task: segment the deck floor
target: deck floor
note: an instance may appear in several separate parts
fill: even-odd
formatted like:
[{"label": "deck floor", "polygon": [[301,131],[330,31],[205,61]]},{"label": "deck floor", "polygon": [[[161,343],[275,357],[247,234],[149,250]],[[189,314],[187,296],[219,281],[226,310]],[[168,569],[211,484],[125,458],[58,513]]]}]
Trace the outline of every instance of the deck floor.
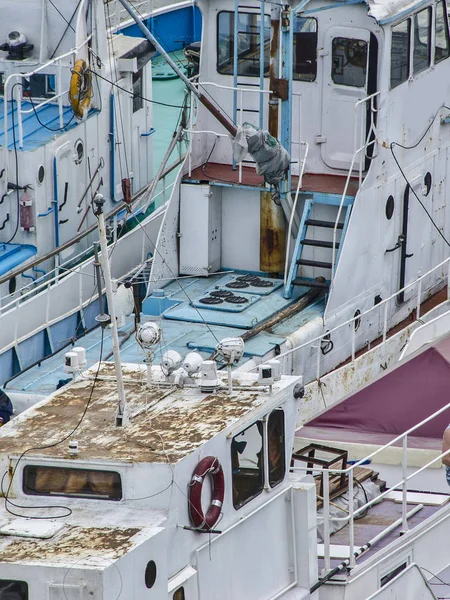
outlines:
[{"label": "deck floor", "polygon": [[[186,182],[193,181],[210,182],[239,185],[239,169],[233,169],[232,164],[210,163],[205,164],[193,170],[190,177],[186,175],[183,180]],[[342,195],[345,188],[346,176],[319,174],[307,173],[303,175],[302,184],[302,192],[316,192]],[[242,171],[242,180],[241,185],[248,186],[257,187],[265,185],[263,177],[257,174],[254,167],[243,166]],[[358,178],[352,178],[349,185],[347,193],[350,196],[355,196],[358,188]],[[298,182],[298,176],[292,176],[292,185],[295,190]]]},{"label": "deck floor", "polygon": [[[402,516],[402,505],[391,500],[385,500],[373,506],[367,515],[355,521],[354,530],[355,549],[363,546],[377,535]],[[398,539],[402,528],[399,526],[380,540],[360,556],[357,560],[357,565],[362,563],[387,546]],[[421,510],[408,520],[409,529],[411,530],[419,525],[438,511],[442,507],[430,506],[424,506]],[[330,538],[331,545],[348,547],[349,539],[349,528],[348,525],[336,532]],[[331,569],[337,566],[343,561],[342,557],[341,558],[331,559]],[[337,577],[339,579],[346,579],[351,576],[351,572],[342,571]],[[319,573],[324,568],[324,559],[319,557]],[[409,511],[418,505],[408,505],[408,511]]]}]

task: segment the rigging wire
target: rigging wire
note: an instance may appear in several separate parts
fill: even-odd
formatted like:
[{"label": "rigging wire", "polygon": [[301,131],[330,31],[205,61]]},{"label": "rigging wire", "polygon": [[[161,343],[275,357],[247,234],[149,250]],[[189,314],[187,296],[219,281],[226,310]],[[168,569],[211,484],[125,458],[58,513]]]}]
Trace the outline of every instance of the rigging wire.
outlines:
[{"label": "rigging wire", "polygon": [[[65,435],[58,441],[50,444],[26,449],[19,457],[11,474],[10,481],[5,493],[3,487],[4,478],[8,472],[3,475],[0,486],[2,494],[4,497],[4,504],[6,511],[14,516],[40,520],[49,518],[54,519],[61,518],[65,518],[71,515],[72,511],[69,507],[62,505],[51,505],[33,506],[21,505],[10,500],[9,495],[11,491],[12,484],[19,465],[24,456],[29,452],[43,450],[53,448],[64,442],[72,436],[80,427],[90,406],[100,370],[103,351],[104,339],[104,329],[102,327],[100,349],[100,355],[96,372],[91,386],[90,393],[82,414],[78,422],[71,432]],[[64,509],[65,513],[48,516],[30,515],[21,514],[13,511],[10,506],[24,510]]]},{"label": "rigging wire", "polygon": [[17,203],[16,201],[17,213],[16,224],[14,232],[10,238],[5,244],[10,244],[14,239],[17,233],[19,228],[20,218],[20,207],[19,184],[19,166],[17,145],[16,138],[15,130],[14,107],[14,90],[17,85],[23,85],[18,82],[12,86],[11,91],[11,113],[12,127],[13,143],[15,159],[16,175],[16,191]]},{"label": "rigging wire", "polygon": [[65,29],[58,43],[55,48],[55,49],[50,57],[50,61],[51,60],[53,59],[67,32],[70,27],[75,33],[75,31],[72,25],[71,26],[72,21],[75,16],[82,1],[83,0],[79,0],[77,5],[69,21],[68,21],[61,15],[66,22],[67,24]]},{"label": "rigging wire", "polygon": [[398,160],[394,152],[394,146],[397,146],[405,150],[410,150],[416,148],[424,139],[434,123],[442,108],[450,111],[450,108],[443,104],[437,111],[430,122],[425,131],[416,143],[410,146],[404,145],[394,141],[390,143],[390,150],[396,164],[408,187],[412,192],[419,203],[425,212],[434,227],[446,244],[446,245],[450,247],[450,243],[444,235],[423,203],[414,189],[411,185]]}]

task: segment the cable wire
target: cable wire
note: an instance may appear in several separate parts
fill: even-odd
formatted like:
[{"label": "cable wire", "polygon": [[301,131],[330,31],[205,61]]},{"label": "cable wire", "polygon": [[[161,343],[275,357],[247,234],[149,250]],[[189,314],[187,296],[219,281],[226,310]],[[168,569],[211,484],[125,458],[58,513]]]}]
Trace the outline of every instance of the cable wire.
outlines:
[{"label": "cable wire", "polygon": [[[69,507],[62,505],[53,505],[33,506],[21,505],[10,500],[9,497],[13,481],[19,465],[24,456],[29,452],[43,450],[53,448],[61,444],[71,437],[80,427],[84,419],[91,402],[101,366],[101,362],[102,358],[104,341],[104,328],[102,328],[101,342],[100,347],[100,355],[98,363],[98,367],[93,380],[88,399],[82,414],[78,422],[71,432],[65,435],[59,440],[51,444],[29,448],[21,453],[12,472],[8,487],[5,494],[3,487],[4,478],[7,473],[4,474],[1,482],[1,490],[4,497],[4,504],[6,511],[14,516],[40,520],[50,518],[55,519],[68,517],[73,512]],[[64,509],[65,513],[57,515],[43,516],[16,513],[8,507],[10,506],[24,510]]]}]

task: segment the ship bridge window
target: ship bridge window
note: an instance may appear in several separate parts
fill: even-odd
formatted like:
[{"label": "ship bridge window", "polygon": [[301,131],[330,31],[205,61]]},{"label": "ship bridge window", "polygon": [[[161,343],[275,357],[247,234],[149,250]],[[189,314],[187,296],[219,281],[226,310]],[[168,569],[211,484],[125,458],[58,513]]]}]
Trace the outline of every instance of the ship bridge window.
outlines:
[{"label": "ship bridge window", "polygon": [[391,54],[391,88],[394,88],[408,79],[409,75],[409,60],[410,38],[410,21],[408,19],[392,27]]},{"label": "ship bridge window", "polygon": [[268,421],[268,443],[269,483],[271,487],[274,487],[283,481],[285,474],[285,440],[284,413],[282,409],[277,409],[270,414]]},{"label": "ship bridge window", "polygon": [[414,15],[413,23],[414,21],[414,41],[413,64],[413,70],[414,74],[421,72],[428,68],[431,62],[431,46],[430,42],[431,38],[431,6]]},{"label": "ship bridge window", "polygon": [[27,465],[23,472],[23,490],[25,494],[36,495],[55,495],[119,501],[122,497],[122,487],[120,475],[116,472],[110,471],[52,467],[33,465]]},{"label": "ship bridge window", "polygon": [[[238,17],[238,41],[237,45],[238,63],[238,75],[260,77],[260,40],[261,18],[259,13],[240,13]],[[234,13],[222,11],[218,14],[217,31],[217,71],[222,74],[233,75],[234,43]],[[263,27],[264,43],[264,73],[268,73],[269,67],[270,33],[270,17],[265,14]]]},{"label": "ship bridge window", "polygon": [[29,596],[28,591],[28,584],[22,581],[6,580],[0,580],[0,599],[11,600],[28,600]]},{"label": "ship bridge window", "polygon": [[233,495],[233,504],[236,509],[241,507],[262,492],[264,483],[263,454],[263,421],[258,421],[234,437],[231,443],[232,481]]},{"label": "ship bridge window", "polygon": [[143,108],[143,70],[141,69],[136,72],[136,73],[132,72],[133,101],[133,113]]},{"label": "ship bridge window", "polygon": [[293,47],[293,75],[294,79],[304,81],[315,81],[317,73],[317,20],[314,18],[306,18],[298,16],[294,22]]},{"label": "ship bridge window", "polygon": [[444,2],[441,1],[436,4],[435,37],[435,51],[434,62],[437,63],[449,56],[449,34],[448,17],[445,8]]},{"label": "ship bridge window", "polygon": [[364,40],[335,37],[332,43],[332,79],[335,84],[356,87],[364,87],[366,83],[367,60],[368,52],[368,44]]}]

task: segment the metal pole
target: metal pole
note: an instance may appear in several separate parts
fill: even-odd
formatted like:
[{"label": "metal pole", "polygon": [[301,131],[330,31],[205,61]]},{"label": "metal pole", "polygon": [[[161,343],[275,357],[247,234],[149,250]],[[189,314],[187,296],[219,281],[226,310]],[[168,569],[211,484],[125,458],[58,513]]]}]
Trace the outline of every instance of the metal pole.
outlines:
[{"label": "metal pole", "polygon": [[356,565],[356,559],[354,553],[354,490],[353,469],[351,469],[348,476],[348,484],[349,506],[349,551],[350,561],[349,565],[351,569]]},{"label": "metal pole", "polygon": [[116,426],[122,426],[127,424],[127,420],[126,402],[120,358],[120,349],[113,297],[110,265],[109,261],[107,243],[105,223],[103,208],[105,202],[104,198],[101,194],[97,194],[94,199],[95,209],[94,213],[98,220],[98,224],[104,276],[109,313],[110,313],[112,329],[112,340],[114,360],[118,391],[118,405],[116,413]]},{"label": "metal pole", "polygon": [[325,469],[322,473],[323,481],[323,505],[324,527],[323,533],[324,545],[324,571],[327,572],[331,569],[330,555],[330,534],[329,511],[330,506],[329,491],[329,471]]},{"label": "metal pole", "polygon": [[[265,31],[264,27],[265,17],[265,0],[261,0],[260,25],[260,90],[264,90],[264,75],[265,43]],[[264,94],[260,92],[259,115],[259,128],[262,130],[264,126]]]},{"label": "metal pole", "polygon": [[408,531],[407,512],[407,435],[403,438],[402,451],[402,475],[403,479],[402,490],[402,533],[406,533]]}]

